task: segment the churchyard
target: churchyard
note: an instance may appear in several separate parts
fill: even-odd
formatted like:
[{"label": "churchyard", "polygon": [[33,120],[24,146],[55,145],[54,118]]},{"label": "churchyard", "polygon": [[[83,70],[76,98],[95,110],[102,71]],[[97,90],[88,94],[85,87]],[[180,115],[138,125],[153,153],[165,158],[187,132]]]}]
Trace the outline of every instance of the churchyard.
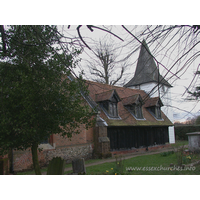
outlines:
[{"label": "churchyard", "polygon": [[[172,145],[172,148],[168,151],[157,153],[150,155],[146,154],[134,157],[127,159],[122,155],[115,156],[114,162],[108,162],[102,163],[102,162],[107,161],[111,158],[103,159],[96,159],[86,160],[85,163],[86,175],[200,175],[200,164],[197,163],[200,159],[200,153],[191,153],[187,151],[187,147],[188,141],[179,141],[174,145]],[[70,170],[66,170],[71,168],[73,164],[65,164],[65,168],[64,175],[68,175],[77,174]],[[34,171],[26,171],[24,172],[18,172],[17,175],[35,175]],[[41,170],[44,175],[47,171],[47,167]],[[96,165],[88,166],[93,163],[97,163]],[[178,147],[181,151],[175,151]],[[101,163],[103,164],[97,164]],[[192,164],[195,163],[195,165]]]}]

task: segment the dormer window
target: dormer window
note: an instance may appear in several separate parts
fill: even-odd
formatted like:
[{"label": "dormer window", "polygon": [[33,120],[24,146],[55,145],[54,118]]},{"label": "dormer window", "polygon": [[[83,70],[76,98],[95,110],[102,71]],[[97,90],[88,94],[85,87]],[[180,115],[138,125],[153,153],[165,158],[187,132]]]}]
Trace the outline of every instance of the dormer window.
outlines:
[{"label": "dormer window", "polygon": [[98,102],[103,110],[106,114],[108,117],[113,118],[119,118],[118,111],[118,105],[117,107],[119,100],[120,102],[120,99],[116,91],[115,90],[112,90],[102,93],[96,95],[96,102]]},{"label": "dormer window", "polygon": [[153,107],[149,107],[148,109],[151,113],[152,114],[153,114],[155,118],[160,119],[162,119],[161,114],[161,108],[158,106],[151,106]]},{"label": "dormer window", "polygon": [[159,97],[154,97],[156,98],[152,98],[148,99],[148,100],[145,105],[145,106],[150,113],[157,119],[160,120],[162,119],[161,112],[161,108],[163,105],[163,104]]},{"label": "dormer window", "polygon": [[132,115],[133,114],[136,119],[144,119],[142,112],[142,106],[140,105],[139,105],[134,104],[125,106],[129,111],[129,113],[130,111]]},{"label": "dormer window", "polygon": [[103,101],[105,102],[101,102],[100,105],[109,116],[109,117],[113,118],[117,118],[118,117],[118,113],[117,104],[116,102],[107,101]]},{"label": "dormer window", "polygon": [[137,119],[144,119],[142,112],[142,99],[140,95],[138,94],[128,97],[124,98],[122,101],[123,104],[132,115]]}]

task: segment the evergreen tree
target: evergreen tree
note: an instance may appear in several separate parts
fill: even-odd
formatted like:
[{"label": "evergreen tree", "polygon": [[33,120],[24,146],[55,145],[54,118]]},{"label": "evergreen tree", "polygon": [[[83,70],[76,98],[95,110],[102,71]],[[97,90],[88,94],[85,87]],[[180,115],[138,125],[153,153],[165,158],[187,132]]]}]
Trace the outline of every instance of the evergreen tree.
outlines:
[{"label": "evergreen tree", "polygon": [[36,174],[41,174],[37,154],[38,145],[52,134],[61,134],[65,136],[71,137],[73,133],[79,133],[78,129],[81,124],[85,124],[86,128],[91,125],[92,121],[93,111],[87,106],[85,101],[82,97],[81,93],[87,94],[87,89],[84,83],[81,79],[74,79],[71,75],[69,69],[75,66],[75,57],[81,52],[77,51],[67,54],[62,53],[58,45],[62,39],[58,34],[56,26],[12,26],[5,31],[6,53],[1,54],[0,71],[0,131],[0,148],[2,154],[11,148],[18,150],[24,150],[30,147],[32,152],[33,163]]}]

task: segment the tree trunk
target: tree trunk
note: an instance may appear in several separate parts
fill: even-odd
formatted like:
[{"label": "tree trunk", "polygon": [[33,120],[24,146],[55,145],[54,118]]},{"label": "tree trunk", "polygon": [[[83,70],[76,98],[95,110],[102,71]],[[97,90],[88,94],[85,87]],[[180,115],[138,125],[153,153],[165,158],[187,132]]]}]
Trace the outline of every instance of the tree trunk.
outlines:
[{"label": "tree trunk", "polygon": [[35,172],[36,175],[41,175],[41,173],[38,159],[38,155],[37,151],[38,145],[37,143],[33,143],[33,145],[31,147],[32,155],[32,159]]}]

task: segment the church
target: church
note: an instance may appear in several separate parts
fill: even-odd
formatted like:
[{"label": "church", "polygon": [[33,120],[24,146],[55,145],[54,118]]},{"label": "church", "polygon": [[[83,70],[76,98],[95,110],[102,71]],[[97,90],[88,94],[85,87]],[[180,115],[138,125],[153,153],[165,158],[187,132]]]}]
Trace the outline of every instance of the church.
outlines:
[{"label": "church", "polygon": [[[164,105],[163,105],[161,109],[171,122],[173,122],[173,110],[171,106],[172,105],[171,94],[171,90],[172,86],[161,76],[153,58],[147,45],[144,39],[142,43],[135,74],[134,77],[126,84],[123,86],[125,87],[133,89],[139,89],[145,91],[151,97],[160,97]],[[168,130],[169,132],[169,142],[171,143],[175,143],[175,139],[174,126],[169,126]]]},{"label": "church", "polygon": [[[66,137],[64,138],[57,134],[53,134],[46,142],[38,146],[44,150],[38,152],[39,161],[41,165],[45,165],[54,157],[59,156],[65,159],[68,163],[77,158],[82,158],[89,159],[95,156],[106,157],[120,153],[127,153],[150,150],[158,148],[163,148],[171,143],[175,143],[175,138],[173,122],[173,111],[171,107],[171,96],[170,91],[172,87],[160,74],[155,62],[145,41],[143,41],[141,47],[136,69],[131,80],[122,87],[114,86],[90,81],[86,81],[90,95],[82,95],[86,102],[92,109],[96,109],[96,125],[87,130],[84,125],[81,127],[80,134],[74,135],[70,139]],[[15,151],[13,154],[13,170],[17,171],[30,168],[32,167],[32,157],[30,149],[23,151]],[[73,77],[68,78],[73,80]]]}]

